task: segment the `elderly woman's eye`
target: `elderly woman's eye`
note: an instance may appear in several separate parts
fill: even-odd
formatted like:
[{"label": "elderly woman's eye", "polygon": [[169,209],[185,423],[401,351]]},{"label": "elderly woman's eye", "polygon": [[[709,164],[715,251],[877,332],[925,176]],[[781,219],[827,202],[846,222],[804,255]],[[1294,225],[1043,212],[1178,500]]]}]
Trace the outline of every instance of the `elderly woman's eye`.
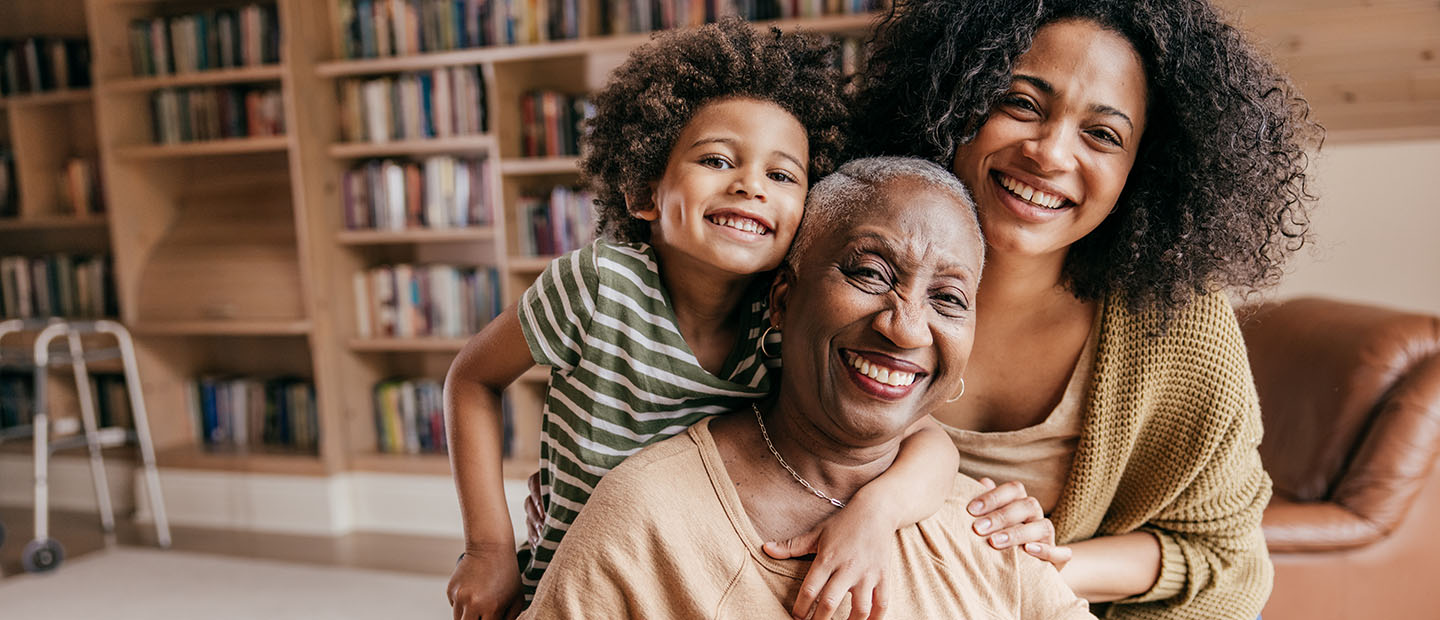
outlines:
[{"label": "elderly woman's eye", "polygon": [[936,293],[931,297],[935,302],[937,309],[943,314],[954,316],[969,310],[968,300],[962,295],[954,292],[945,291]]},{"label": "elderly woman's eye", "polygon": [[868,261],[847,267],[841,270],[853,283],[867,291],[877,293],[887,291],[890,287],[888,274],[881,265],[876,264],[872,261]]}]

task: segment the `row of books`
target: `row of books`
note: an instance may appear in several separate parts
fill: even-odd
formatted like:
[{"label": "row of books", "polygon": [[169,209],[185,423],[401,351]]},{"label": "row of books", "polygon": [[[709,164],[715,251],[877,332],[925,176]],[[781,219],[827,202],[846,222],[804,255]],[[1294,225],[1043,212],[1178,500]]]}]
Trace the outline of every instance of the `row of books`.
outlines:
[{"label": "row of books", "polygon": [[371,160],[343,173],[342,196],[345,227],[352,230],[400,230],[418,228],[443,229],[491,225],[492,221],[490,160],[486,158],[460,158],[445,155],[428,157],[420,161]]},{"label": "row of books", "polygon": [[601,35],[647,32],[662,29],[697,26],[732,14],[751,20],[780,19],[863,13],[879,10],[887,4],[884,0],[339,0],[341,51],[345,58],[387,57],[482,46],[528,44]]},{"label": "row of books", "polygon": [[151,95],[155,142],[163,144],[234,138],[284,135],[285,130],[283,99],[279,87],[230,86],[226,87],[176,89],[159,90]]},{"label": "row of books", "polygon": [[522,153],[527,157],[577,156],[580,152],[579,148],[585,120],[594,115],[593,106],[585,95],[571,95],[554,91],[531,91],[522,95],[520,102]]},{"label": "row of books", "polygon": [[257,446],[270,446],[312,451],[317,449],[319,434],[318,413],[313,383],[303,379],[288,377],[266,379],[250,377],[203,376],[188,382],[187,389],[189,415],[202,443],[207,446],[245,449]]},{"label": "row of books", "polygon": [[104,211],[103,191],[99,169],[96,161],[89,158],[73,157],[68,159],[58,174],[59,195],[62,207],[72,214],[81,216],[97,214]]},{"label": "row of books", "polygon": [[397,264],[382,266],[356,273],[353,279],[358,337],[363,338],[463,338],[477,332],[501,311],[500,278],[494,268],[433,264]]},{"label": "row of books", "polygon": [[14,152],[0,144],[0,217],[15,217],[19,212],[18,185],[16,178]]},{"label": "row of books", "polygon": [[281,35],[276,4],[251,4],[238,8],[220,9],[188,14],[138,19],[131,22],[128,30],[132,69],[136,76],[163,75],[279,63]]},{"label": "row of books", "polygon": [[[111,373],[91,373],[90,386],[94,401],[97,423],[100,428],[133,428],[133,421],[127,387],[123,375]],[[25,426],[32,423],[34,412],[34,384],[35,376],[33,372],[13,370],[0,371],[0,429]],[[52,415],[59,413],[53,410],[46,413]]]},{"label": "row of books", "polygon": [[478,66],[457,66],[371,79],[355,79],[341,81],[341,127],[343,139],[352,142],[378,142],[482,134],[487,130],[486,91],[484,79]]},{"label": "row of books", "polygon": [[383,453],[400,454],[435,453],[442,454],[447,452],[443,406],[443,385],[435,379],[393,379],[377,383],[374,388],[373,400],[378,450]]},{"label": "row of books", "polygon": [[518,252],[525,256],[550,256],[562,254],[586,245],[594,239],[594,194],[585,190],[561,186],[556,186],[544,197],[528,196],[520,198],[517,205],[517,237],[519,241]]},{"label": "row of books", "polygon": [[85,39],[32,37],[20,40],[0,40],[0,95],[6,96],[72,88],[83,88],[91,85],[91,75],[89,41]]},{"label": "row of books", "polygon": [[0,257],[0,317],[22,319],[52,317],[85,318],[98,318],[118,315],[118,307],[111,274],[110,258],[106,256],[52,254],[38,257],[14,256]]}]

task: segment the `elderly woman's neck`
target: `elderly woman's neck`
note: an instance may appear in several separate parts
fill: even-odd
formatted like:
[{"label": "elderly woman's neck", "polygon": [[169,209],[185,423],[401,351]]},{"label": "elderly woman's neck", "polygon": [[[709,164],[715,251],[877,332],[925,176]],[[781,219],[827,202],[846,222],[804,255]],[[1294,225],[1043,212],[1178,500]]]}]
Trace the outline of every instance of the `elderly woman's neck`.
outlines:
[{"label": "elderly woman's neck", "polygon": [[896,458],[904,431],[898,431],[894,437],[872,440],[841,439],[835,436],[844,431],[822,427],[827,417],[817,414],[806,415],[796,406],[787,404],[782,396],[767,413],[762,407],[763,419],[771,444],[795,473],[829,496],[846,502],[862,487],[885,472]]}]

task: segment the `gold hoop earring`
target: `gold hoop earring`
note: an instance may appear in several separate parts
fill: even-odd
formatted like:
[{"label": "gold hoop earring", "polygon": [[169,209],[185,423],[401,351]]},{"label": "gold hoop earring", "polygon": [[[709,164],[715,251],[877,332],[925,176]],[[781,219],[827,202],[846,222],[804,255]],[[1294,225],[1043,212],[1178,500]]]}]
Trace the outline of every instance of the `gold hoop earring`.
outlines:
[{"label": "gold hoop earring", "polygon": [[952,403],[960,399],[963,395],[965,391],[965,382],[962,376],[961,381],[961,389],[959,393],[954,397],[945,401],[948,403]]},{"label": "gold hoop earring", "polygon": [[779,358],[779,352],[773,353],[768,350],[767,345],[773,331],[776,336],[776,343],[780,343],[780,332],[773,324],[768,326],[762,334],[759,342],[758,349],[762,356],[769,359],[775,359]]}]

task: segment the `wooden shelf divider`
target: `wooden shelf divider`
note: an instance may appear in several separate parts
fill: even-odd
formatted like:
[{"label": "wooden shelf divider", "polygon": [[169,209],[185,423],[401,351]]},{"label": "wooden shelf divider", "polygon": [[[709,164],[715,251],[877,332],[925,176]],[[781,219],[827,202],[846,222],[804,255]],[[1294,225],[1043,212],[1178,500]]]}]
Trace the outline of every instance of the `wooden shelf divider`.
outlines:
[{"label": "wooden shelf divider", "polygon": [[150,91],[171,88],[206,86],[219,86],[250,83],[277,82],[282,80],[285,69],[284,65],[275,64],[236,68],[227,68],[177,74],[123,78],[105,82],[103,88],[106,93],[125,93]]},{"label": "wooden shelf divider", "polygon": [[475,135],[432,139],[358,143],[334,143],[328,148],[329,156],[339,159],[353,159],[411,155],[459,154],[470,153],[492,153],[497,149],[494,137],[490,135]]},{"label": "wooden shelf divider", "polygon": [[286,151],[289,145],[287,136],[254,137],[166,144],[131,145],[116,148],[116,157],[123,159],[135,160],[181,158],[203,156],[246,154]]},{"label": "wooden shelf divider", "polygon": [[485,242],[494,241],[495,231],[493,227],[481,227],[438,229],[410,229],[402,231],[374,230],[347,230],[337,233],[337,241],[343,245],[359,246],[370,245],[470,242]]}]

